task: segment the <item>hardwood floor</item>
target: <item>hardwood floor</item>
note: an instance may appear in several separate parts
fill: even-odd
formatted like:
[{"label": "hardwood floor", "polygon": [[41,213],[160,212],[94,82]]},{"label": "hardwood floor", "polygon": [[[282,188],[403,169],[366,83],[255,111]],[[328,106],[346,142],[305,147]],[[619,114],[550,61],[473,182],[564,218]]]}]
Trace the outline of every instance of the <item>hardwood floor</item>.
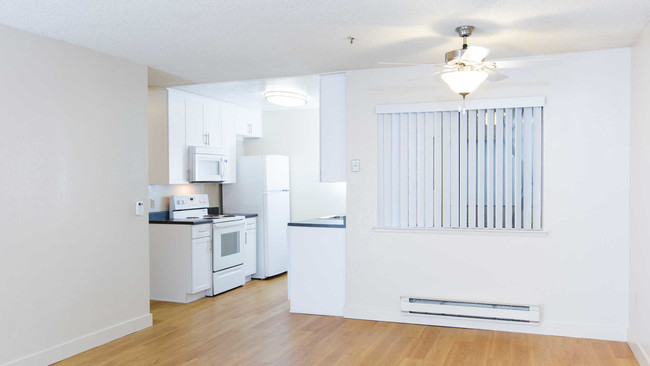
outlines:
[{"label": "hardwood floor", "polygon": [[626,343],[547,336],[345,319],[336,317],[290,314],[286,293],[286,276],[280,276],[271,280],[250,282],[245,286],[213,298],[205,298],[190,304],[178,304],[152,301],[151,308],[154,319],[154,326],[122,338],[62,361],[58,365],[334,365],[585,365],[639,365]]}]

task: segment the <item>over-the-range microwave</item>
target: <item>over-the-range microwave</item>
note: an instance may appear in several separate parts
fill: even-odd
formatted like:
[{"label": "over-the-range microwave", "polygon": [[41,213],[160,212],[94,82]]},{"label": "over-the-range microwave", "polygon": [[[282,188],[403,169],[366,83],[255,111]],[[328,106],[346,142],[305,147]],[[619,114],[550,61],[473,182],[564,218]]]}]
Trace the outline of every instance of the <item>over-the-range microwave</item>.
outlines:
[{"label": "over-the-range microwave", "polygon": [[190,182],[224,182],[227,178],[229,162],[229,157],[222,150],[213,148],[197,146],[189,146],[188,151],[190,174]]}]

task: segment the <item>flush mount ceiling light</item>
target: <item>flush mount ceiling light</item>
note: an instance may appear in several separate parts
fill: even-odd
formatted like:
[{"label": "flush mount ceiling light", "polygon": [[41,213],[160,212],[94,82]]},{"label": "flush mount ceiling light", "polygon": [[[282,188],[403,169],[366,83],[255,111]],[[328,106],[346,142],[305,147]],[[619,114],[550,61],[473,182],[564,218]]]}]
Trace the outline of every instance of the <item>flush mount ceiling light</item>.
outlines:
[{"label": "flush mount ceiling light", "polygon": [[297,93],[284,91],[268,91],[264,93],[264,95],[266,100],[271,103],[274,104],[287,107],[295,107],[302,106],[306,104],[307,98],[305,95]]}]

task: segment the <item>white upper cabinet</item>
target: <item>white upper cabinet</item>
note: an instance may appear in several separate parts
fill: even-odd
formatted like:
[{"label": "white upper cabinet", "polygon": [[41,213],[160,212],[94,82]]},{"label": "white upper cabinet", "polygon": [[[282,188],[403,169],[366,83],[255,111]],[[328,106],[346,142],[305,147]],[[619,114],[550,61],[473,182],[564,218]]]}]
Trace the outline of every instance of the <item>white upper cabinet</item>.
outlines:
[{"label": "white upper cabinet", "polygon": [[236,142],[235,129],[237,110],[237,106],[227,103],[221,103],[222,111],[222,121],[221,119],[222,126],[223,140],[224,142],[222,147],[223,151],[227,153],[230,158],[226,167],[228,170],[223,184],[236,183],[236,165],[237,161],[236,156]]},{"label": "white upper cabinet", "polygon": [[207,146],[207,139],[204,131],[203,122],[203,100],[199,98],[194,98],[185,96],[186,102],[186,117],[185,122],[186,144],[189,146]]},{"label": "white upper cabinet", "polygon": [[214,100],[205,100],[203,104],[203,130],[207,142],[206,146],[214,148],[222,148],[223,144],[222,124],[223,119],[221,115],[221,103]]},{"label": "white upper cabinet", "polygon": [[220,110],[220,102],[206,98],[186,94],[186,120],[185,124],[186,134],[186,142],[187,146],[202,146],[216,148],[222,148],[222,130]]},{"label": "white upper cabinet", "polygon": [[150,90],[149,98],[149,184],[184,184],[189,182],[188,146],[202,146],[220,149],[229,155],[228,177],[225,183],[234,183],[236,175],[236,144],[235,138],[236,106],[207,98],[173,90]]},{"label": "white upper cabinet", "polygon": [[345,77],[344,73],[320,75],[320,182],[346,182],[346,138]]},{"label": "white upper cabinet", "polygon": [[236,120],[236,132],[238,136],[245,138],[258,138],[262,137],[262,122],[261,111],[242,107],[237,107]]}]

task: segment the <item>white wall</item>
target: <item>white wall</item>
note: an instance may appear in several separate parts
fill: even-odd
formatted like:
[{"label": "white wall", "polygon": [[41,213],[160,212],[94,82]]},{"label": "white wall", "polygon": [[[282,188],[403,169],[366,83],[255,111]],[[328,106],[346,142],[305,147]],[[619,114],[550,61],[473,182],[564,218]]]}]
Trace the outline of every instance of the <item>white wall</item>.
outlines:
[{"label": "white wall", "polygon": [[[348,173],[347,211],[348,217],[346,241],[347,245],[346,316],[350,317],[483,328],[606,339],[625,340],[628,320],[628,261],[630,62],[629,48],[560,55],[561,60],[533,69],[506,70],[510,78],[498,83],[485,83],[469,98],[476,99],[529,96],[546,96],[544,139],[544,234],[493,233],[440,231],[411,233],[375,231],[377,213],[377,125],[374,107],[378,104],[460,100],[436,76],[411,81],[431,71],[425,67],[416,67],[347,71],[347,155],[349,159],[359,158],[364,169],[359,173]],[[540,327],[474,321],[438,321],[400,315],[399,297],[404,295],[542,305],[542,322]]]},{"label": "white wall", "polygon": [[21,358],[20,364],[44,365],[150,325],[147,216],[134,216],[135,201],[147,199],[147,71],[145,67],[72,45],[0,26],[0,103],[2,130],[0,134],[0,201],[4,204],[0,214],[0,365]]},{"label": "white wall", "polygon": [[631,128],[630,189],[630,316],[630,335],[629,340],[637,358],[642,365],[650,365],[650,318],[648,311],[650,304],[650,196],[647,191],[650,184],[650,71],[648,67],[650,63],[650,26],[648,26],[639,38],[632,50],[632,81]]},{"label": "white wall", "polygon": [[[169,197],[173,195],[204,194],[208,194],[210,207],[215,207],[220,206],[220,184],[216,183],[194,183],[190,184],[166,185],[149,185],[148,192],[149,200],[154,199],[154,207],[149,206],[149,211],[169,211]],[[150,202],[146,204],[150,206]]]},{"label": "white wall", "polygon": [[296,221],[331,215],[342,214],[346,213],[346,183],[321,183],[319,176],[319,116],[318,109],[296,109],[294,110],[264,111],[262,115],[263,123],[263,137],[259,139],[250,139],[243,142],[243,150],[242,155],[289,155],[291,162],[291,220]]}]

